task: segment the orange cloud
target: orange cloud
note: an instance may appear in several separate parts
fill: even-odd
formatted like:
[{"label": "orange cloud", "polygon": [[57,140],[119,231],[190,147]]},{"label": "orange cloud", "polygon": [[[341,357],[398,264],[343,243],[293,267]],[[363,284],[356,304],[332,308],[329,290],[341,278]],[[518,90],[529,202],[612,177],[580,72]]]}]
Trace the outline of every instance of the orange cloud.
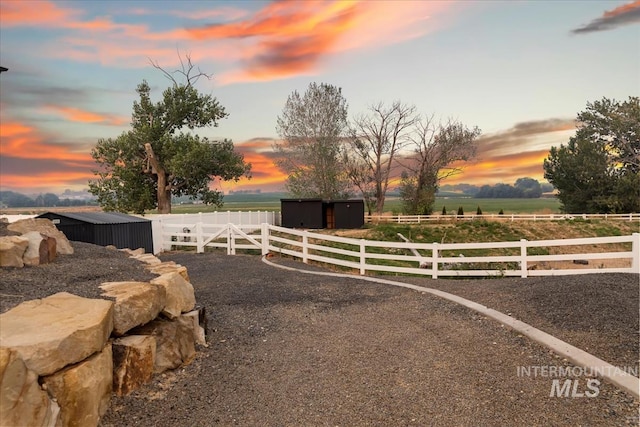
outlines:
[{"label": "orange cloud", "polygon": [[603,16],[609,18],[609,17],[613,17],[619,15],[628,13],[640,8],[640,0],[638,1],[632,2],[618,7],[611,11],[606,11]]},{"label": "orange cloud", "polygon": [[259,80],[268,80],[315,72],[321,59],[325,56],[354,49],[377,48],[424,35],[442,24],[434,21],[426,22],[430,14],[439,13],[451,7],[452,3],[368,1],[326,1],[304,2],[276,1],[269,4],[245,21],[211,25],[188,29],[189,34],[196,40],[223,39],[239,39],[243,41],[244,67],[224,74],[220,79],[224,83]]},{"label": "orange cloud", "polygon": [[482,160],[475,163],[457,163],[452,165],[452,167],[462,167],[462,173],[446,179],[443,183],[449,184],[462,183],[468,183],[476,185],[480,185],[500,183],[513,183],[517,178],[524,177],[529,177],[543,181],[543,161],[549,154],[549,150],[539,150],[494,157],[486,160]]},{"label": "orange cloud", "polygon": [[511,128],[503,131],[482,135],[478,140],[478,159],[484,159],[499,156],[510,153],[519,153],[523,151],[531,150],[538,145],[549,147],[548,139],[565,141],[568,133],[575,131],[576,127],[575,119],[563,119],[553,118],[550,119],[517,123]]},{"label": "orange cloud", "polygon": [[75,18],[82,13],[78,10],[67,8],[63,8],[52,2],[48,1],[5,1],[0,4],[0,23],[3,27],[18,26],[35,26],[58,27],[64,23]]},{"label": "orange cloud", "polygon": [[610,11],[605,11],[602,16],[593,20],[588,24],[582,27],[570,31],[575,34],[586,33],[609,30],[625,25],[640,23],[640,1],[635,1],[618,7]]},{"label": "orange cloud", "polygon": [[11,188],[15,190],[32,191],[37,190],[49,192],[64,188],[77,187],[83,189],[87,187],[88,180],[96,178],[90,171],[82,172],[59,171],[61,172],[38,173],[36,172],[29,175],[10,175],[4,174],[0,175],[0,180],[2,188]]},{"label": "orange cloud", "polygon": [[74,151],[70,144],[56,144],[46,143],[43,136],[34,128],[23,123],[11,121],[3,121],[0,125],[0,154],[4,157],[9,157],[27,159],[42,159],[86,162],[91,161],[90,155],[86,152],[82,152]]},{"label": "orange cloud", "polygon": [[125,124],[129,122],[129,118],[122,116],[117,116],[109,114],[100,114],[71,107],[58,106],[54,105],[45,105],[44,108],[64,117],[69,121],[85,123],[100,123],[118,126]]},{"label": "orange cloud", "polygon": [[244,160],[252,165],[251,173],[253,178],[245,184],[249,186],[259,186],[269,184],[281,184],[286,180],[287,175],[281,172],[276,166],[273,161],[274,153],[272,147],[274,140],[270,138],[255,138],[248,141],[236,144],[235,149],[244,155]]}]

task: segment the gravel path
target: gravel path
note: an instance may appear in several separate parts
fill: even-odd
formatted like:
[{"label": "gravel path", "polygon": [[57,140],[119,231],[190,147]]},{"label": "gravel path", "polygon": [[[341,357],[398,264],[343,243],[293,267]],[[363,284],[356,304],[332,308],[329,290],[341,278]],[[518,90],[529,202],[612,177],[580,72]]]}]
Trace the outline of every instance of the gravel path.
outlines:
[{"label": "gravel path", "polygon": [[[267,266],[256,256],[228,256],[219,252],[203,254],[181,253],[161,254],[161,260],[173,260],[187,267],[199,304],[208,308],[208,348],[201,347],[192,365],[157,376],[150,385],[124,398],[114,398],[101,426],[347,426],[608,425],[638,425],[638,402],[606,382],[600,383],[597,397],[565,398],[549,397],[553,378],[518,376],[518,367],[547,366],[567,367],[571,366],[542,347],[475,312],[429,294],[352,279],[304,275]],[[591,346],[597,356],[622,366],[638,365],[638,275],[600,275],[593,276],[461,281],[418,279],[416,283],[449,291],[504,311],[581,347]],[[146,274],[139,264],[118,252],[75,242],[76,254],[58,259],[55,264],[21,270],[1,270],[2,312],[21,301],[64,290],[90,297],[102,281],[144,279]],[[579,392],[586,392],[586,377],[579,377]]]}]

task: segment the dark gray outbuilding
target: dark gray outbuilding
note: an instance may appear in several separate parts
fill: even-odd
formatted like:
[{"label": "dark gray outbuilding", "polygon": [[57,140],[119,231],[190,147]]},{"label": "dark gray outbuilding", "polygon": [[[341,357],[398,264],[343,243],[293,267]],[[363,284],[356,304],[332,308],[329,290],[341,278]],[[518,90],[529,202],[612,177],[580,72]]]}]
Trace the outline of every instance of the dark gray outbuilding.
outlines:
[{"label": "dark gray outbuilding", "polygon": [[346,229],[359,228],[364,225],[364,202],[361,200],[333,200],[311,199],[281,199],[281,212],[282,226],[289,228],[303,228],[320,229],[324,228],[335,229]]},{"label": "dark gray outbuilding", "polygon": [[128,248],[133,249],[144,248],[146,253],[153,253],[153,239],[151,221],[147,219],[116,212],[47,212],[38,216],[38,218],[46,218],[51,220],[56,226],[71,241],[79,241],[104,246],[112,245],[119,249]]}]

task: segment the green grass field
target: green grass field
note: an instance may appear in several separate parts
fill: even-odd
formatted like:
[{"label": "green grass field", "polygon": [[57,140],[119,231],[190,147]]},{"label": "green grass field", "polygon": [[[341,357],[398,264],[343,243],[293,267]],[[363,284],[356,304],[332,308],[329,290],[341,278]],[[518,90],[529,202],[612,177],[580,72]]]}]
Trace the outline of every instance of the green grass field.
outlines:
[{"label": "green grass field", "polygon": [[[455,213],[461,205],[465,214],[475,214],[479,205],[483,214],[498,214],[501,209],[505,215],[510,214],[543,213],[547,214],[560,212],[560,201],[554,198],[524,199],[487,199],[465,198],[451,198],[437,197],[435,203],[434,214],[440,214],[444,206],[449,214]],[[385,210],[396,214],[400,214],[402,210],[400,199],[395,198],[388,200],[385,204]]]},{"label": "green grass field", "polygon": [[[438,197],[435,204],[434,213],[440,214],[444,205],[449,213],[455,213],[460,205],[463,209],[465,214],[475,214],[479,205],[484,214],[498,214],[501,208],[505,214],[543,213],[547,214],[560,212],[560,202],[554,198],[526,199],[482,199],[455,197]],[[226,195],[223,200],[224,204],[221,208],[217,208],[200,204],[196,205],[188,204],[175,204],[172,209],[172,213],[190,213],[218,211],[280,211],[280,199],[289,197],[284,193],[265,193],[263,194],[238,194]],[[401,199],[391,197],[385,204],[385,214],[401,214]]]}]

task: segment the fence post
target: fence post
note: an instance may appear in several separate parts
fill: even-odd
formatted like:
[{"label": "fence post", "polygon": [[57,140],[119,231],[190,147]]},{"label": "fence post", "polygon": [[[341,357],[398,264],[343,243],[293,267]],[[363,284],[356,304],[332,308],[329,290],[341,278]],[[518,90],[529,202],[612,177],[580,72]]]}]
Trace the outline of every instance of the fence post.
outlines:
[{"label": "fence post", "polygon": [[197,253],[203,253],[204,251],[204,247],[203,243],[205,239],[204,239],[202,227],[202,222],[197,222],[196,225],[196,239]]},{"label": "fence post", "polygon": [[308,232],[305,230],[304,232],[303,230],[302,243],[303,263],[308,263],[308,235],[307,237]]},{"label": "fence post", "polygon": [[366,246],[365,241],[364,239],[360,239],[360,275],[365,275],[366,271]]},{"label": "fence post", "polygon": [[632,273],[640,273],[640,233],[633,233],[632,236],[633,240],[632,241]]},{"label": "fence post", "polygon": [[227,255],[231,255],[234,254],[234,251],[232,247],[232,240],[233,238],[232,231],[229,223],[226,225],[227,229]]},{"label": "fence post", "polygon": [[438,276],[438,260],[439,256],[438,249],[438,243],[434,241],[432,248],[432,259],[433,257],[432,265],[432,278],[437,280]]},{"label": "fence post", "polygon": [[262,254],[263,256],[268,255],[269,251],[269,224],[265,222],[261,224],[261,234]]},{"label": "fence post", "polygon": [[521,276],[522,278],[526,278],[528,273],[527,264],[527,241],[526,239],[522,239],[520,240],[521,244],[520,248],[521,250],[521,258],[520,262],[521,270]]}]

